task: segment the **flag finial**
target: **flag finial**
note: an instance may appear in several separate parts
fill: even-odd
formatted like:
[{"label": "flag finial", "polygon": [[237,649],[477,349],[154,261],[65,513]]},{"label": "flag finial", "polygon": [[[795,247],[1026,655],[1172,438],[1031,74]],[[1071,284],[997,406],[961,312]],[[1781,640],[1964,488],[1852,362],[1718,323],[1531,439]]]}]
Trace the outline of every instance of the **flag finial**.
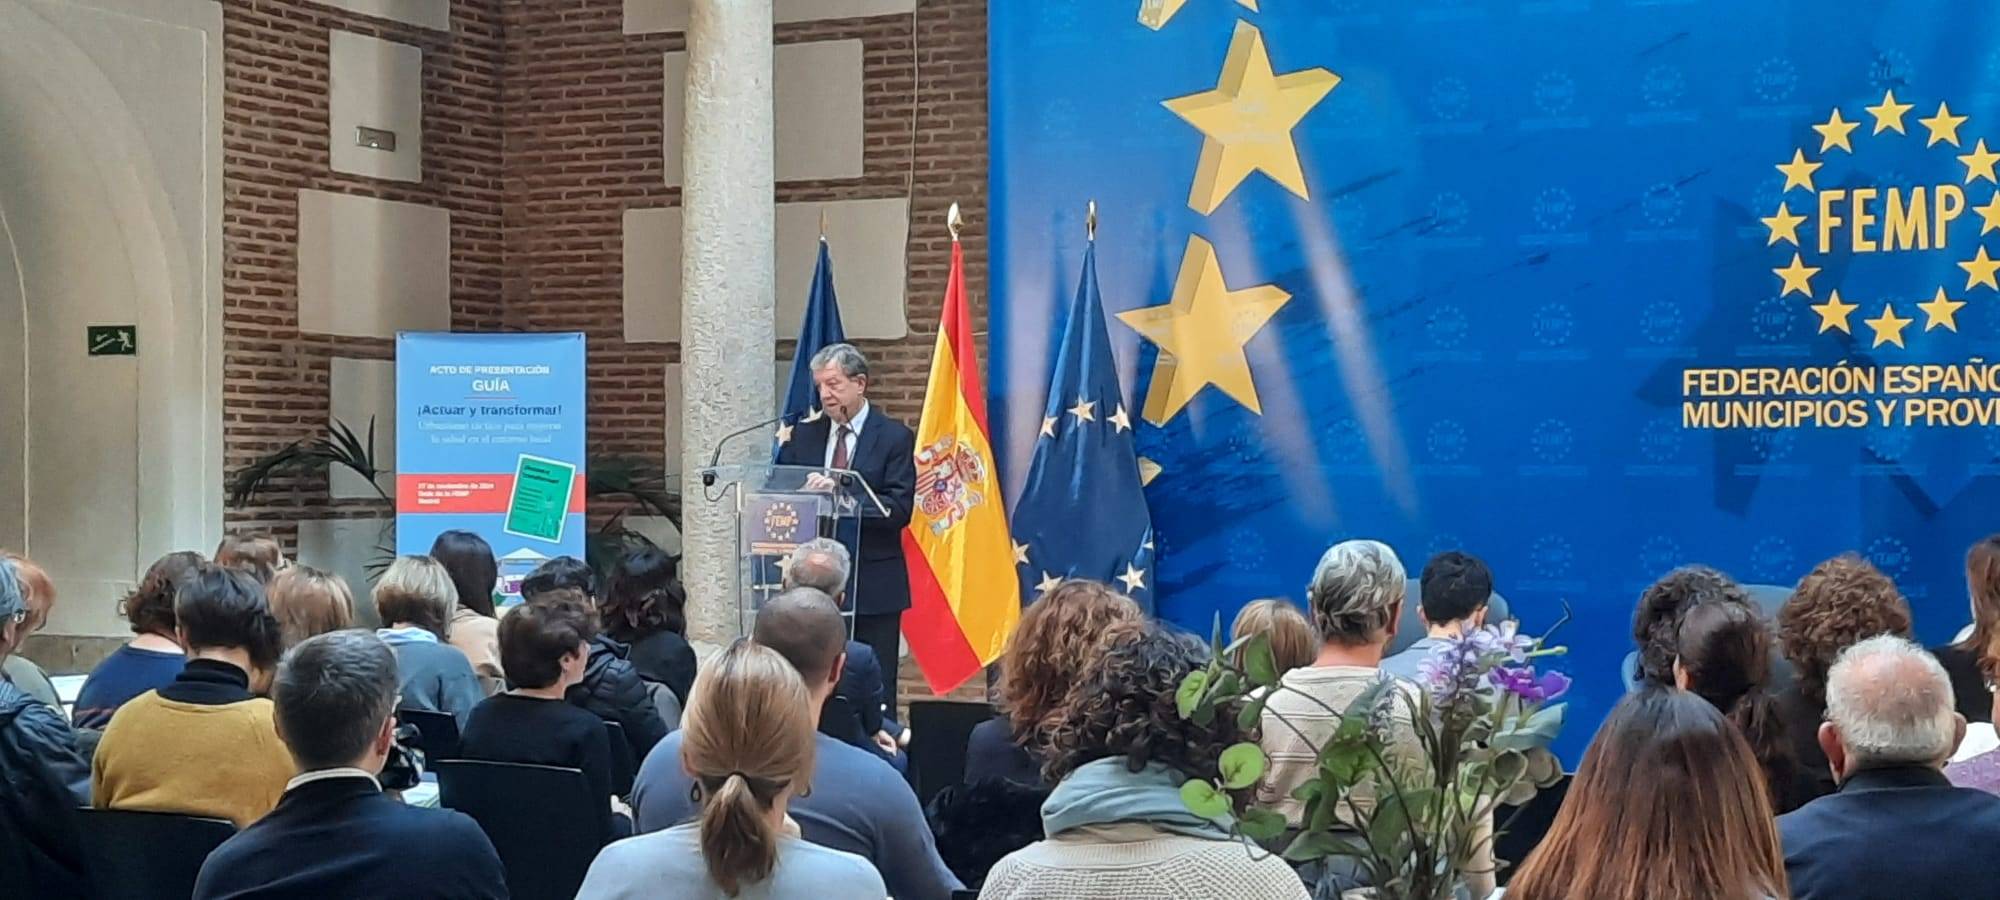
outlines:
[{"label": "flag finial", "polygon": [[947,215],[947,223],[952,239],[956,242],[959,238],[963,222],[959,204],[955,202],[950,205]]},{"label": "flag finial", "polygon": [[1097,206],[1094,199],[1089,201],[1087,207],[1086,224],[1087,240],[1094,242],[1097,223]]},{"label": "flag finial", "polygon": [[819,239],[823,244],[827,238],[827,213],[825,207],[821,207],[819,219]]}]

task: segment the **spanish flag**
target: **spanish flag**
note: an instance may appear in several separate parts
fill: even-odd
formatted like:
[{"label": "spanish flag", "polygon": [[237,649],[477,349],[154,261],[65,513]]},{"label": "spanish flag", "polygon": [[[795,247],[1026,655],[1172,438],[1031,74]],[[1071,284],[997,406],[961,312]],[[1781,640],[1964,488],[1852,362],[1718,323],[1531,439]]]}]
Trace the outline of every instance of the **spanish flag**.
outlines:
[{"label": "spanish flag", "polygon": [[964,285],[961,247],[954,236],[943,314],[916,439],[916,496],[910,524],[902,536],[913,604],[902,621],[914,657],[934,693],[943,694],[961,685],[1000,654],[1019,616],[1018,579],[1001,489],[990,443],[977,350]]}]

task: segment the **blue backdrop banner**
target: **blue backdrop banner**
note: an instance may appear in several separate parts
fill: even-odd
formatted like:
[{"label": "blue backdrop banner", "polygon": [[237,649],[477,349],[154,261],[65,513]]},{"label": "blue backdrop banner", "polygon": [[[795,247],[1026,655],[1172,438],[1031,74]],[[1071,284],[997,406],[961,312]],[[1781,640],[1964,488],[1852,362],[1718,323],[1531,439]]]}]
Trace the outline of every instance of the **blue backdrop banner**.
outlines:
[{"label": "blue backdrop banner", "polygon": [[1045,0],[991,4],[992,385],[1003,474],[1017,493],[1034,450],[1069,285],[1083,255],[1085,202],[1099,203],[1097,263],[1124,386],[1133,407],[1156,542],[1157,609],[1196,630],[1261,595],[1301,597],[1314,560],[1334,540],[1368,536],[1392,543],[1414,574],[1432,552],[1458,547],[1485,558],[1531,630],[1549,624],[1570,603],[1574,715],[1562,745],[1571,759],[1617,696],[1634,600],[1644,585],[1681,562],[1708,562],[1747,582],[1789,585],[1821,558],[1858,550],[1903,586],[1927,642],[1944,641],[1967,621],[1961,555],[1973,540],[2000,527],[2000,353],[1989,353],[2000,328],[2000,48],[2000,6],[1909,0],[1403,0]]}]

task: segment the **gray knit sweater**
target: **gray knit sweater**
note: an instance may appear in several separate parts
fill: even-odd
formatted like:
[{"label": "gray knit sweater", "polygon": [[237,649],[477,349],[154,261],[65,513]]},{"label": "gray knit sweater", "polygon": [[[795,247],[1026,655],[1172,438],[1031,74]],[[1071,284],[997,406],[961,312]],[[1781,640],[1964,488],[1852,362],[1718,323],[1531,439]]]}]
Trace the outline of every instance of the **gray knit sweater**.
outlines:
[{"label": "gray knit sweater", "polygon": [[1002,859],[990,872],[979,895],[982,900],[1308,900],[1309,896],[1298,875],[1280,857],[1235,841],[1206,840],[1167,832],[1143,823],[1122,823],[1114,825],[1077,828],[1035,843]]}]

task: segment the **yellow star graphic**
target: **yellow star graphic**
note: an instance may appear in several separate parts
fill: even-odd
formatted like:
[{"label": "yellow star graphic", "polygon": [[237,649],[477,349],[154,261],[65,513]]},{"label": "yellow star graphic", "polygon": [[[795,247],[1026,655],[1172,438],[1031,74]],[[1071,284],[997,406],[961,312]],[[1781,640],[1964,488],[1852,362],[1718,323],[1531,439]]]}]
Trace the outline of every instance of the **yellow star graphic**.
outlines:
[{"label": "yellow star graphic", "polygon": [[1879,134],[1886,130],[1893,130],[1899,133],[1906,133],[1903,122],[1903,116],[1913,108],[1913,104],[1897,103],[1892,90],[1886,92],[1882,104],[1865,108],[1875,119],[1873,134]]},{"label": "yellow star graphic", "polygon": [[1920,118],[1919,122],[1929,130],[1929,136],[1926,146],[1932,146],[1942,140],[1959,147],[1957,128],[1969,118],[1963,115],[1952,116],[1946,103],[1941,102],[1936,115],[1928,118]]},{"label": "yellow star graphic", "polygon": [[777,444],[782,447],[789,443],[795,426],[787,422],[779,425],[777,429]]},{"label": "yellow star graphic", "polygon": [[1891,304],[1885,303],[1881,317],[1863,320],[1876,334],[1871,347],[1878,347],[1886,343],[1892,343],[1899,347],[1905,347],[1901,331],[1911,323],[1912,319],[1896,317]]},{"label": "yellow star graphic", "polygon": [[1048,416],[1043,418],[1040,433],[1044,437],[1055,437],[1054,430],[1059,421],[1059,416]]},{"label": "yellow star graphic", "polygon": [[[1143,0],[1139,14],[1139,22],[1155,31],[1165,26],[1185,5],[1188,0]],[[1258,10],[1257,0],[1236,0],[1236,2],[1254,12]]]},{"label": "yellow star graphic", "polygon": [[1787,177],[1783,192],[1787,192],[1795,187],[1802,186],[1810,192],[1815,190],[1812,179],[1813,173],[1824,164],[1805,161],[1802,150],[1795,150],[1794,159],[1789,163],[1776,165],[1777,169]]},{"label": "yellow star graphic", "polygon": [[1810,283],[1811,277],[1821,270],[1817,267],[1810,267],[1803,264],[1800,254],[1795,252],[1794,258],[1789,266],[1772,270],[1783,279],[1783,289],[1780,296],[1787,296],[1794,292],[1802,293],[1810,299],[1813,295]]},{"label": "yellow star graphic", "polygon": [[2000,290],[2000,281],[1996,281],[1995,272],[2000,269],[2000,260],[1994,260],[1989,257],[1986,248],[1981,245],[1975,259],[1956,264],[1967,272],[1966,290],[1970,290],[1975,285],[1982,284],[1991,289]]},{"label": "yellow star graphic", "polygon": [[1962,301],[1949,299],[1943,288],[1939,287],[1932,301],[1916,304],[1926,315],[1926,332],[1940,325],[1956,333],[1955,313],[1966,304]]},{"label": "yellow star graphic", "polygon": [[1045,595],[1061,584],[1063,579],[1045,571],[1042,574],[1042,579],[1037,583],[1036,588],[1039,595]]},{"label": "yellow star graphic", "polygon": [[1024,565],[1028,564],[1028,545],[1016,542],[1010,540],[1012,547],[1014,562],[1018,565]]},{"label": "yellow star graphic", "polygon": [[1159,463],[1149,458],[1141,456],[1137,460],[1140,472],[1142,487],[1147,486],[1163,471]]},{"label": "yellow star graphic", "polygon": [[1809,307],[1820,315],[1821,321],[1818,333],[1823,333],[1831,329],[1836,329],[1851,334],[1848,317],[1859,305],[1843,303],[1838,290],[1833,290],[1826,302]]},{"label": "yellow star graphic", "polygon": [[1292,296],[1271,284],[1229,291],[1211,244],[1198,235],[1190,235],[1169,303],[1122,312],[1117,317],[1159,347],[1161,352],[1152,374],[1143,417],[1156,425],[1164,425],[1208,385],[1213,385],[1255,413],[1261,414],[1261,407],[1244,346]]},{"label": "yellow star graphic", "polygon": [[1983,235],[1995,229],[2000,229],[2000,191],[1996,191],[1986,205],[1974,208],[1981,215],[1983,222],[1980,234]]},{"label": "yellow star graphic", "polygon": [[1835,146],[1852,153],[1853,149],[1850,140],[1850,134],[1860,123],[1843,120],[1837,106],[1832,112],[1830,119],[1824,124],[1813,125],[1812,128],[1822,136],[1822,145],[1819,151],[1823,154]]},{"label": "yellow star graphic", "polygon": [[1974,152],[1957,156],[1959,161],[1967,167],[1966,183],[1970,184],[1982,177],[1991,183],[2000,184],[2000,177],[1996,177],[1995,167],[2000,161],[2000,154],[1989,151],[1982,137],[1976,144]]},{"label": "yellow star graphic", "polygon": [[1115,412],[1110,416],[1106,420],[1114,425],[1117,433],[1131,428],[1130,420],[1126,409],[1122,403],[1117,404]]},{"label": "yellow star graphic", "polygon": [[1076,405],[1068,410],[1068,414],[1075,416],[1080,423],[1095,421],[1094,410],[1094,403],[1084,398],[1080,397]]},{"label": "yellow star graphic", "polygon": [[1145,589],[1144,576],[1144,571],[1128,563],[1125,573],[1114,577],[1125,584],[1126,593],[1130,594],[1135,591]]},{"label": "yellow star graphic", "polygon": [[1166,100],[1162,104],[1206,135],[1188,205],[1201,214],[1209,214],[1253,172],[1261,171],[1302,199],[1310,199],[1291,130],[1341,79],[1322,67],[1275,75],[1259,29],[1239,20],[1216,90]]},{"label": "yellow star graphic", "polygon": [[1793,214],[1788,210],[1787,204],[1781,202],[1780,208],[1774,216],[1761,218],[1762,223],[1771,231],[1766,246],[1774,245],[1780,240],[1788,241],[1795,247],[1799,246],[1797,232],[1799,225],[1806,220],[1805,216]]}]

